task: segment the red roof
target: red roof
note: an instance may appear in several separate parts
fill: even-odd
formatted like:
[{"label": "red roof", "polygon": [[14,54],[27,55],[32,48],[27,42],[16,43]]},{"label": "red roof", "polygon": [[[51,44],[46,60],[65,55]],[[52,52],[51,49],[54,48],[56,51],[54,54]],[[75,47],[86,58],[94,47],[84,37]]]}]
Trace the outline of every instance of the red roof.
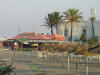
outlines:
[{"label": "red roof", "polygon": [[66,38],[62,35],[58,35],[56,34],[48,35],[40,34],[33,36],[29,36],[21,35],[21,34],[14,37],[10,38],[12,39],[16,39],[27,38],[31,40],[51,40],[64,41],[65,39]]},{"label": "red roof", "polygon": [[56,34],[50,35],[38,34],[38,35],[31,37],[30,40],[51,40],[64,41],[65,39],[66,38],[62,35],[58,35]]},{"label": "red roof", "polygon": [[20,35],[18,35],[14,37],[10,38],[13,39],[18,39],[22,38],[22,37],[21,33]]},{"label": "red roof", "polygon": [[16,36],[11,38],[12,39],[17,39],[26,38],[30,38],[34,36],[24,36],[20,34]]},{"label": "red roof", "polygon": [[38,34],[38,35],[31,37],[30,40],[51,40],[51,37],[48,37],[42,34]]},{"label": "red roof", "polygon": [[64,35],[53,34],[50,36],[53,36],[53,40],[61,41],[65,41],[65,39]]}]

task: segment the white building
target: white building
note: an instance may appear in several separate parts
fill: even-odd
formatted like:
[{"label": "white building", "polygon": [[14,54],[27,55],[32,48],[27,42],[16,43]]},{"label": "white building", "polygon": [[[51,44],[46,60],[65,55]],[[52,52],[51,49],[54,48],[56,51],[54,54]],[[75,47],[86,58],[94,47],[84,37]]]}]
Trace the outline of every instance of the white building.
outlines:
[{"label": "white building", "polygon": [[[71,39],[75,40],[79,40],[83,32],[83,29],[86,29],[86,33],[87,39],[90,39],[92,36],[93,35],[92,30],[92,26],[91,21],[83,21],[85,22],[78,23],[74,23],[73,26],[73,36],[72,34],[73,38]],[[64,20],[62,23],[61,22],[58,28],[58,33],[66,36],[66,40],[68,40],[70,36],[71,27],[69,26],[71,26],[70,23],[66,23]],[[98,20],[99,21],[95,21],[94,26],[95,36],[98,36],[100,40],[100,21]]]}]

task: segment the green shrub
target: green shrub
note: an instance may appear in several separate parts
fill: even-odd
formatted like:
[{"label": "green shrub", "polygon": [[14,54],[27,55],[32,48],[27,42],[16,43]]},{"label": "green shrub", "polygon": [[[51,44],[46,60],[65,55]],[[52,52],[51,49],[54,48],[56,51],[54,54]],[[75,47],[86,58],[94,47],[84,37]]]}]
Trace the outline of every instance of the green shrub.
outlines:
[{"label": "green shrub", "polygon": [[97,40],[99,40],[97,36],[96,37],[92,37],[89,42],[90,44],[94,44],[95,43],[99,41]]},{"label": "green shrub", "polygon": [[86,34],[83,33],[81,36],[80,40],[84,42],[86,42],[87,38],[86,40]]},{"label": "green shrub", "polygon": [[42,70],[37,66],[38,65],[32,62],[29,62],[30,67],[31,65],[32,71],[37,72],[46,72]]},{"label": "green shrub", "polygon": [[18,48],[18,51],[32,51],[32,48]]}]

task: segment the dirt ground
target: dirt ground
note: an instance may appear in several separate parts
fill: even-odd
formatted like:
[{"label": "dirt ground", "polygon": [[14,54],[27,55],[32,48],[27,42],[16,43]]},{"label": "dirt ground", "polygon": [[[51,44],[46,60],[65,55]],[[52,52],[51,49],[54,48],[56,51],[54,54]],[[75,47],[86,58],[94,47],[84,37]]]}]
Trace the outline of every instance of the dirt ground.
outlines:
[{"label": "dirt ground", "polygon": [[[50,62],[50,60],[46,58],[45,59],[41,58],[37,58],[36,55],[36,53],[34,52],[17,51],[16,51],[13,65],[15,66],[15,71],[17,75],[86,75],[85,70],[85,65],[83,64],[81,64],[81,67],[80,65],[78,71],[75,71],[75,66],[74,59],[69,59],[73,61],[74,62],[70,62],[70,71],[67,71],[67,64],[68,63],[64,63],[64,67],[62,69],[61,63],[59,60],[59,64],[58,64],[55,62]],[[3,63],[5,63],[10,64],[11,62],[11,61],[14,51],[8,50],[10,51],[4,51],[0,52],[0,64]],[[89,75],[100,75],[100,63],[94,63],[93,65],[89,64]],[[35,63],[37,67],[44,71],[45,72],[40,72],[32,71],[32,68],[29,64],[30,62]],[[66,62],[66,58],[65,57],[65,62]],[[61,59],[59,58],[60,61]]]}]

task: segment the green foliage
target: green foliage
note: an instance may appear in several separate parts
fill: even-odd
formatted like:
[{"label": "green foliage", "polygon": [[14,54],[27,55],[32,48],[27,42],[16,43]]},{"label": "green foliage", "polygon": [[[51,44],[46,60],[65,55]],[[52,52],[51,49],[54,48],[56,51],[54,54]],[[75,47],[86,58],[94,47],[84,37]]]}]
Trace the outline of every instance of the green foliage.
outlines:
[{"label": "green foliage", "polygon": [[62,15],[59,15],[61,14],[57,11],[56,11],[52,13],[53,15],[54,23],[54,27],[56,28],[56,32],[58,35],[58,25],[61,21],[62,19]]},{"label": "green foliage", "polygon": [[94,27],[94,23],[96,19],[96,17],[95,16],[91,16],[90,18],[91,24],[92,22],[92,26],[93,36],[93,40],[95,43],[95,36]]},{"label": "green foliage", "polygon": [[92,21],[93,23],[96,19],[96,17],[92,16],[90,18],[91,23]]},{"label": "green foliage", "polygon": [[90,44],[94,44],[95,43],[99,41],[97,40],[99,40],[97,36],[93,38],[94,37],[92,37],[89,42]]},{"label": "green foliage", "polygon": [[38,68],[36,64],[32,62],[30,62],[29,65],[31,66],[32,70],[32,71],[39,72],[45,72],[39,68]]},{"label": "green foliage", "polygon": [[11,75],[11,73],[13,70],[12,65],[8,65],[6,66],[0,66],[0,75]]},{"label": "green foliage", "polygon": [[44,22],[46,27],[47,25],[51,30],[51,34],[53,34],[54,21],[53,14],[52,13],[48,13],[48,15],[44,18],[45,22]]},{"label": "green foliage", "polygon": [[86,42],[87,38],[86,40],[86,34],[83,33],[81,36],[80,40],[84,42]]},{"label": "green foliage", "polygon": [[90,41],[90,44],[94,44],[95,42],[94,38],[93,40],[92,38]]},{"label": "green foliage", "polygon": [[62,18],[62,14],[61,16],[60,13],[57,11],[56,11],[51,14],[53,14],[54,24],[56,24],[60,22]]},{"label": "green foliage", "polygon": [[82,18],[84,18],[80,15],[83,13],[79,12],[79,10],[77,9],[71,8],[73,9],[69,9],[65,12],[64,13],[65,19],[70,21],[71,22],[78,21]]},{"label": "green foliage", "polygon": [[19,51],[32,51],[32,48],[20,48],[16,49]]},{"label": "green foliage", "polygon": [[45,22],[45,26],[49,26],[47,27],[51,28],[51,33],[53,33],[53,28],[56,27],[56,33],[58,33],[57,27],[58,23],[60,23],[62,16],[63,15],[59,15],[61,14],[57,11],[54,12],[50,13],[48,13],[48,15],[44,18]]},{"label": "green foliage", "polygon": [[65,43],[61,44],[49,44],[51,45],[44,44],[44,46],[46,46],[46,49],[47,47],[50,52],[58,52],[56,51],[61,52],[66,52],[66,51],[70,53],[70,52],[74,52],[76,47],[76,44],[71,44],[73,43],[69,44],[71,43]]}]

